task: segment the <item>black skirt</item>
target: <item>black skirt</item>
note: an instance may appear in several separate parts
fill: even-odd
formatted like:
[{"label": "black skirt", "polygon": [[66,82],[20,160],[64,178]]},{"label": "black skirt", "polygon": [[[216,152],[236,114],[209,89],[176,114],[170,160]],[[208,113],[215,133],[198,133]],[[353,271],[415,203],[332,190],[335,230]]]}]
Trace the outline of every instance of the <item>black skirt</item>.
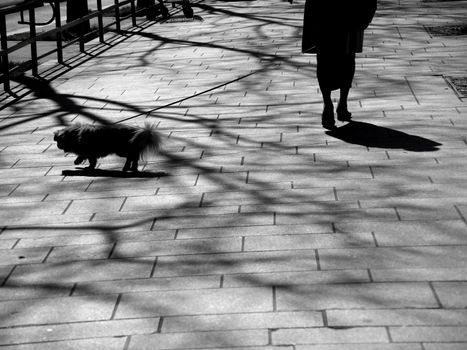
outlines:
[{"label": "black skirt", "polygon": [[351,86],[355,71],[355,53],[345,54],[337,54],[334,52],[318,51],[317,56],[317,75],[319,86],[322,91],[330,91],[343,88],[350,88]]}]

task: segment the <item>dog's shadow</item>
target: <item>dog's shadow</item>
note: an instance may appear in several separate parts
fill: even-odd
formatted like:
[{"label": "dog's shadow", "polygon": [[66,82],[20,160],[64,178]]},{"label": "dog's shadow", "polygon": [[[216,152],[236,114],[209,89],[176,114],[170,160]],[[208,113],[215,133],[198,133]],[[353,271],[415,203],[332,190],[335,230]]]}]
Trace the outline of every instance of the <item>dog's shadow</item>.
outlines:
[{"label": "dog's shadow", "polygon": [[168,173],[162,171],[158,172],[148,172],[144,171],[140,172],[127,172],[116,170],[93,169],[85,168],[79,168],[76,170],[63,170],[62,173],[63,176],[74,176],[97,177],[101,177],[124,178],[155,178],[168,176]]}]

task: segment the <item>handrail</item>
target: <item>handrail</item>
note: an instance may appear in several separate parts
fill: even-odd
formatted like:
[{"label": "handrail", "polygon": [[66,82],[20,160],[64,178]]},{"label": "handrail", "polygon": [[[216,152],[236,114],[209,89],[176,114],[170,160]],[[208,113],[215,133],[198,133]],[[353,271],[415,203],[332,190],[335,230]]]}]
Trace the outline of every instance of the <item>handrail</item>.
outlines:
[{"label": "handrail", "polygon": [[[43,3],[48,3],[50,6],[52,10],[52,16],[49,21],[38,23],[35,24],[37,25],[48,25],[52,23],[54,21],[55,17],[55,6],[52,0],[43,0]],[[24,18],[24,11],[20,11],[20,21],[18,21],[18,24],[29,24],[29,21],[26,21]],[[44,4],[40,5],[43,6],[43,5]]]},{"label": "handrail", "polygon": [[[103,8],[102,5],[102,0],[96,0],[97,9],[82,17],[62,25],[61,21],[60,4],[60,0],[2,0],[7,1],[6,6],[0,6],[0,54],[2,78],[5,91],[10,92],[10,70],[8,57],[11,53],[29,45],[31,46],[32,75],[38,76],[38,68],[37,41],[44,38],[52,35],[56,35],[57,48],[46,54],[57,53],[57,61],[63,64],[63,50],[62,33],[80,24],[88,21],[93,18],[98,18],[98,29],[81,35],[76,39],[71,41],[67,46],[79,40],[81,53],[85,51],[84,46],[84,42],[86,37],[97,32],[101,43],[104,43],[104,29],[115,24],[117,33],[120,32],[120,22],[125,19],[132,17],[132,24],[136,27],[136,11],[135,0],[114,0],[114,4]],[[11,47],[8,47],[7,38],[6,15],[28,10],[29,12],[29,19],[30,37],[22,42],[18,43]],[[53,3],[54,10],[55,28],[36,35],[35,9],[45,2]],[[104,26],[103,23],[103,13],[111,10],[115,11],[115,22]],[[120,17],[120,7],[131,4],[131,14],[123,18]]]}]

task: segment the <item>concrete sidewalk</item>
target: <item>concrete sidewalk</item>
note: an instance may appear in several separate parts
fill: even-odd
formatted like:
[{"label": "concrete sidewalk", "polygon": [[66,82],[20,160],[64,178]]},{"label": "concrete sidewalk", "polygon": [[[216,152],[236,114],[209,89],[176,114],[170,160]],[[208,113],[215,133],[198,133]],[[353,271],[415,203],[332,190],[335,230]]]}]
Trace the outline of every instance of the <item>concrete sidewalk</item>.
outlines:
[{"label": "concrete sidewalk", "polygon": [[[349,106],[355,121],[330,134],[320,127],[321,101],[315,76],[315,57],[299,53],[304,1],[204,1],[194,6],[195,14],[205,20],[159,22],[141,31],[133,31],[119,44],[111,47],[51,81],[22,78],[23,91],[33,92],[0,112],[0,349],[117,349],[121,350],[164,349],[399,350],[467,350],[467,152],[465,103],[447,84],[442,76],[466,76],[467,38],[431,36],[424,27],[458,23],[466,18],[467,2],[380,1],[378,13],[366,34],[364,53],[358,58],[357,72]],[[165,140],[162,154],[144,163],[144,175],[121,177],[122,157],[102,158],[93,177],[74,167],[72,155],[66,156],[54,144],[52,132],[71,122],[104,121],[143,125],[146,119],[155,124]]]}]

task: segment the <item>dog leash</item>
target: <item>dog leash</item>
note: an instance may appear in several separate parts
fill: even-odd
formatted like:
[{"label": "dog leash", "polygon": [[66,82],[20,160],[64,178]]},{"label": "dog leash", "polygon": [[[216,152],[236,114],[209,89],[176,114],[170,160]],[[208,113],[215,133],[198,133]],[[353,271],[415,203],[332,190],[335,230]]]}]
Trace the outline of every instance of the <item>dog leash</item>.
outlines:
[{"label": "dog leash", "polygon": [[128,117],[110,124],[113,125],[127,121],[145,115],[149,116],[149,115],[158,110],[172,106],[181,103],[185,101],[202,95],[218,89],[246,78],[257,73],[259,71],[254,71],[227,82],[218,85],[190,96],[180,99],[165,105],[154,108],[146,112],[140,113],[131,117]]}]

